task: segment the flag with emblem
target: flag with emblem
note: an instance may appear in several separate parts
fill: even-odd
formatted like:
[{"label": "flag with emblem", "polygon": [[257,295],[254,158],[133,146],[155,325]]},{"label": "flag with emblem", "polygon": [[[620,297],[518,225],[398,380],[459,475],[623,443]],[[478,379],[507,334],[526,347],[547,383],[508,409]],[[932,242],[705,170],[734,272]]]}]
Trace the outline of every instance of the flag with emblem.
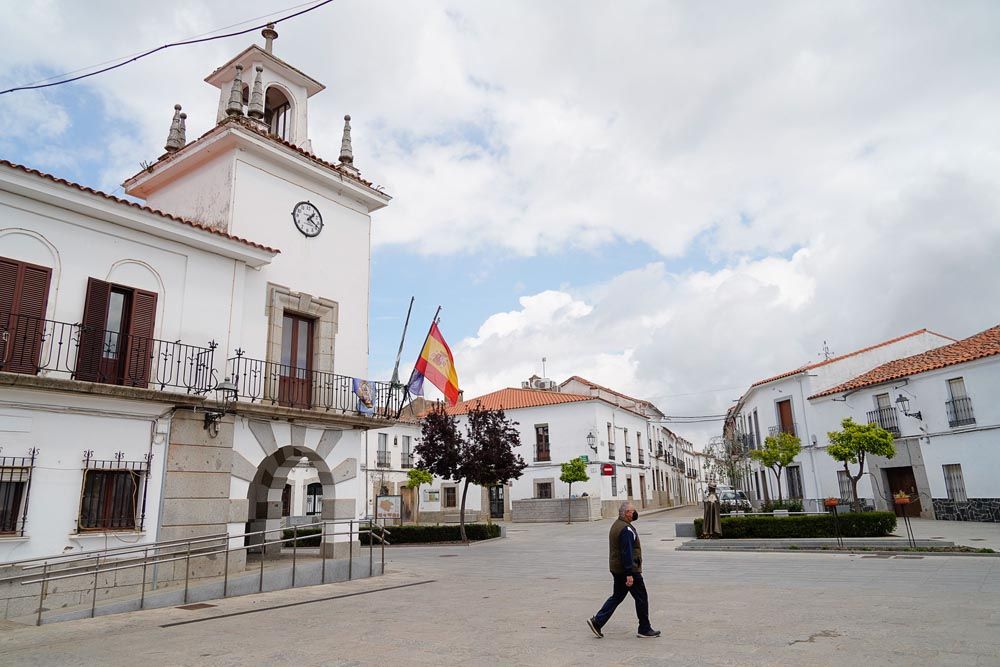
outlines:
[{"label": "flag with emblem", "polygon": [[452,353],[444,339],[435,321],[433,321],[429,332],[408,384],[408,390],[411,395],[418,396],[423,396],[423,383],[426,378],[444,394],[448,405],[455,405],[458,400],[459,391],[457,374]]}]

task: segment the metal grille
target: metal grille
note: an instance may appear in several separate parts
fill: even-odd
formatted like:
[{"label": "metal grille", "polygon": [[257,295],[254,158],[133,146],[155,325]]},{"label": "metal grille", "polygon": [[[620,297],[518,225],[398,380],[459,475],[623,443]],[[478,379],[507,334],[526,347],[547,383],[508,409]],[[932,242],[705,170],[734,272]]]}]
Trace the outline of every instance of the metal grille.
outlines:
[{"label": "metal grille", "polygon": [[86,451],[84,458],[84,471],[81,495],[81,506],[78,524],[78,531],[105,530],[143,530],[148,476],[152,454],[148,454],[143,460],[135,461],[126,460],[123,452],[117,453],[113,459],[105,460],[93,459],[93,451]]},{"label": "metal grille", "polygon": [[950,400],[946,402],[946,408],[950,427],[976,424],[971,398],[967,397],[961,397]]},{"label": "metal grille", "polygon": [[897,413],[895,407],[889,407],[885,408],[880,408],[867,412],[868,423],[875,424],[897,437],[900,435],[897,419]]},{"label": "metal grille", "polygon": [[37,449],[31,449],[28,456],[22,457],[0,457],[0,535],[10,535],[23,536],[26,522],[31,479],[31,474],[37,453]]}]

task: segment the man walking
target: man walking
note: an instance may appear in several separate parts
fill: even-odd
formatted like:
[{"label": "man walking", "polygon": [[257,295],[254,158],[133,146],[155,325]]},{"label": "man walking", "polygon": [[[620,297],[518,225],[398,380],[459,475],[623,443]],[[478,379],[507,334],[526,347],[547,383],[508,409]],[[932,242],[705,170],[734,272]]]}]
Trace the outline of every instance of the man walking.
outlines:
[{"label": "man walking", "polygon": [[589,627],[598,638],[604,637],[601,629],[608,621],[618,606],[630,592],[633,597],[639,624],[637,634],[641,638],[654,638],[660,636],[660,631],[652,629],[648,616],[648,598],[642,575],[642,557],[640,540],[632,522],[639,518],[632,501],[622,503],[619,509],[619,517],[611,527],[609,535],[609,562],[614,584],[613,592],[596,615],[587,621]]}]

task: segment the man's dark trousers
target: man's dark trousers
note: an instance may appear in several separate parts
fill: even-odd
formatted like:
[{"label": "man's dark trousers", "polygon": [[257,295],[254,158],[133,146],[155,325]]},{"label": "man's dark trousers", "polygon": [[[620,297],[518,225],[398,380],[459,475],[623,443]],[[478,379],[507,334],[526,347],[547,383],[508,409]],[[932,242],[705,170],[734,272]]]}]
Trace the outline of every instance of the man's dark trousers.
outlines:
[{"label": "man's dark trousers", "polygon": [[600,628],[606,624],[618,606],[630,592],[634,599],[636,611],[639,622],[638,632],[642,633],[652,631],[648,616],[648,598],[642,574],[633,574],[633,584],[630,588],[626,586],[626,575],[613,574],[614,584],[613,595],[609,597],[595,617],[595,624]]}]

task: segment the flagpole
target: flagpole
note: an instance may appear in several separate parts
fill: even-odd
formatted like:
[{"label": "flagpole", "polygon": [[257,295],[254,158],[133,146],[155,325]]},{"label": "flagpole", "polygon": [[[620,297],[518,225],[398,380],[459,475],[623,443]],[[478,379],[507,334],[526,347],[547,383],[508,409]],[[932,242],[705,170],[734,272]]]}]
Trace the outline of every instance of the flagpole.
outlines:
[{"label": "flagpole", "polygon": [[[439,315],[442,309],[443,308],[439,305],[436,310],[432,322],[431,327],[429,327],[424,343],[421,345],[420,350],[422,352],[430,337],[433,327],[439,320]],[[402,406],[410,396],[409,391],[409,380],[405,386],[405,391],[400,408],[400,415],[402,411]],[[416,368],[416,361],[414,365],[414,371]],[[412,376],[412,371],[411,372],[411,378]]]},{"label": "flagpole", "polygon": [[398,370],[409,322],[415,297],[411,296],[411,300],[408,309],[398,350],[391,381],[392,385],[395,386],[399,384]]}]

